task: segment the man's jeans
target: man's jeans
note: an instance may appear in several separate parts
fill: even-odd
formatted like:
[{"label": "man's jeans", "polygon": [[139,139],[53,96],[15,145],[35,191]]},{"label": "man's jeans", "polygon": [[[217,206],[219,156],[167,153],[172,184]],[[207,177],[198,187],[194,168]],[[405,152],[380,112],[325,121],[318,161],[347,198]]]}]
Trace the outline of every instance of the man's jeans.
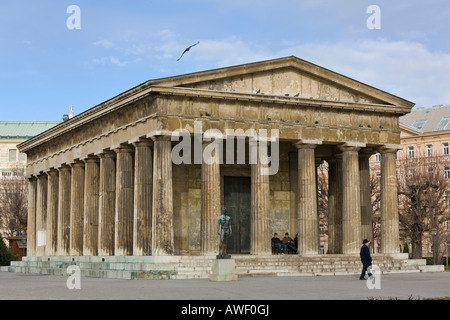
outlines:
[{"label": "man's jeans", "polygon": [[278,243],[274,245],[276,249],[277,248],[278,249],[278,253],[284,253],[286,249],[286,245],[282,244],[283,243]]}]

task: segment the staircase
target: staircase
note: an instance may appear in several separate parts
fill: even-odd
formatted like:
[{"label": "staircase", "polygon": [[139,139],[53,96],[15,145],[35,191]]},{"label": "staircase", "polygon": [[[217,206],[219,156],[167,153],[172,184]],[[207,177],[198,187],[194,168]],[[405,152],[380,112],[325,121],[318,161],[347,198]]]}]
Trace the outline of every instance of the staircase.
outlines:
[{"label": "staircase", "polygon": [[[135,280],[186,279],[208,279],[211,273],[211,269],[215,256],[154,256],[138,257],[132,256],[126,257],[108,256],[104,257],[94,256],[89,257],[81,256],[77,257],[24,257],[22,261],[13,261],[9,267],[1,267],[1,271],[66,276],[73,274],[67,269],[71,266],[78,266],[81,277],[109,278]],[[307,276],[359,274],[362,267],[359,256],[339,255],[300,256],[296,255],[270,255],[264,256],[242,255],[232,255],[236,265],[236,274],[240,277],[273,276]],[[381,255],[373,255],[373,265],[378,267],[381,273],[410,272],[435,272],[444,270],[443,266],[427,266],[425,259],[409,259],[401,254],[397,256]]]}]

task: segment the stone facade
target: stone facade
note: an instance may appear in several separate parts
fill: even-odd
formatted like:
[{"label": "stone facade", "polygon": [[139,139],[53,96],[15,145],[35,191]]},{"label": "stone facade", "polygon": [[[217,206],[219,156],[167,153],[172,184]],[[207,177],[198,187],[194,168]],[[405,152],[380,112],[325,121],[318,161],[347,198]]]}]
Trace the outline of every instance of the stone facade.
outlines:
[{"label": "stone facade", "polygon": [[[378,150],[382,153],[383,222],[382,253],[398,253],[398,230],[396,201],[392,196],[396,191],[394,152],[400,144],[399,117],[411,111],[413,103],[294,57],[279,59],[149,81],[79,115],[38,136],[23,143],[18,148],[28,156],[27,173],[30,182],[29,227],[29,255],[116,256],[216,255],[218,251],[217,219],[224,204],[225,176],[247,177],[251,182],[247,234],[251,255],[266,255],[271,253],[270,240],[273,232],[299,234],[299,255],[319,255],[319,221],[317,215],[317,166],[325,160],[332,164],[333,170],[330,174],[331,222],[329,240],[334,253],[357,255],[366,232],[367,219],[364,204],[367,179],[362,177],[369,164],[364,159]],[[217,147],[222,140],[224,151],[231,144],[236,147],[241,135],[253,131],[277,132],[277,138],[264,143],[256,139],[257,150],[267,145],[272,165],[277,165],[276,173],[267,175],[267,158],[253,156],[254,136],[245,138],[245,155],[235,153],[225,161],[230,153],[202,152]],[[181,142],[180,129],[190,134],[182,140],[190,143],[192,154],[183,149],[183,159],[191,159],[190,163],[173,163],[173,151]],[[211,128],[223,135],[210,140],[206,134]],[[200,123],[202,131],[195,131]]]}]

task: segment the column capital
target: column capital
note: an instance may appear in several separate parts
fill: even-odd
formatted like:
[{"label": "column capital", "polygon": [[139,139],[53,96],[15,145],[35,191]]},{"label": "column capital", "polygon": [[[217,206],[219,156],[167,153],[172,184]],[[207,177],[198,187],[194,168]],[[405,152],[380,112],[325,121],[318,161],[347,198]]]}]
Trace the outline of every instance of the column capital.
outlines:
[{"label": "column capital", "polygon": [[140,138],[135,141],[131,142],[130,142],[135,148],[138,147],[152,147],[154,144],[153,140],[148,138]]},{"label": "column capital", "polygon": [[366,145],[365,143],[355,142],[347,142],[345,143],[338,146],[338,147],[342,152],[351,151],[357,151],[357,153],[360,149],[365,147]]},{"label": "column capital", "polygon": [[108,149],[106,149],[99,152],[95,154],[100,158],[115,158],[116,156],[116,152],[113,152],[115,151]]},{"label": "column capital", "polygon": [[134,152],[134,150],[133,146],[126,144],[121,144],[121,145],[114,148],[113,147],[113,151],[117,154],[122,153],[130,153]]},{"label": "column capital", "polygon": [[322,140],[304,139],[300,139],[297,141],[293,142],[293,145],[298,149],[313,149],[322,144]]},{"label": "column capital", "polygon": [[70,165],[66,164],[62,164],[57,167],[55,169],[59,171],[59,172],[64,171],[70,171],[71,169]]},{"label": "column capital", "polygon": [[90,155],[87,157],[82,159],[82,160],[85,164],[88,163],[96,163],[100,161],[99,157],[95,155]]},{"label": "column capital", "polygon": [[171,141],[171,139],[172,137],[168,135],[154,135],[156,136],[152,136],[151,139],[156,142],[157,141]]},{"label": "column capital", "polygon": [[46,173],[48,176],[53,175],[58,175],[59,171],[58,170],[54,168],[51,168],[43,172]]},{"label": "column capital", "polygon": [[84,162],[82,160],[78,159],[74,160],[72,162],[68,162],[67,165],[68,165],[72,168],[77,167],[84,167]]},{"label": "column capital", "polygon": [[160,140],[167,140],[171,141],[172,137],[174,134],[173,132],[164,130],[160,130],[158,131],[153,131],[147,134],[146,137],[152,139],[153,141]]},{"label": "column capital", "polygon": [[394,153],[398,152],[398,151],[403,149],[403,147],[402,145],[392,144],[385,144],[385,145],[378,147],[377,150],[380,153]]}]

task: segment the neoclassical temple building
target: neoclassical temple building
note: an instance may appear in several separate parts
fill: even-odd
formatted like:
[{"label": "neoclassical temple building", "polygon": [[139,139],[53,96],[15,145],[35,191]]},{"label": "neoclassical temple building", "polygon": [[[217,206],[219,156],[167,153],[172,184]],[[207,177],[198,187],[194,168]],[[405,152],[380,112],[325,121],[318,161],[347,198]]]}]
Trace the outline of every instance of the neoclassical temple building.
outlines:
[{"label": "neoclassical temple building", "polygon": [[276,231],[282,238],[285,232],[299,235],[298,256],[319,256],[319,226],[317,202],[317,166],[325,160],[329,163],[329,254],[358,255],[363,238],[372,238],[372,228],[369,181],[369,157],[376,152],[381,153],[381,251],[385,254],[399,254],[399,237],[395,154],[400,147],[399,117],[411,111],[413,103],[360,82],[292,56],[283,58],[148,81],[88,110],[21,144],[20,151],[28,154],[27,174],[29,181],[28,251],[30,257],[76,256],[215,256],[218,252],[217,219],[225,206],[231,217],[233,233],[228,243],[229,254],[257,256],[271,255],[271,238]]}]

